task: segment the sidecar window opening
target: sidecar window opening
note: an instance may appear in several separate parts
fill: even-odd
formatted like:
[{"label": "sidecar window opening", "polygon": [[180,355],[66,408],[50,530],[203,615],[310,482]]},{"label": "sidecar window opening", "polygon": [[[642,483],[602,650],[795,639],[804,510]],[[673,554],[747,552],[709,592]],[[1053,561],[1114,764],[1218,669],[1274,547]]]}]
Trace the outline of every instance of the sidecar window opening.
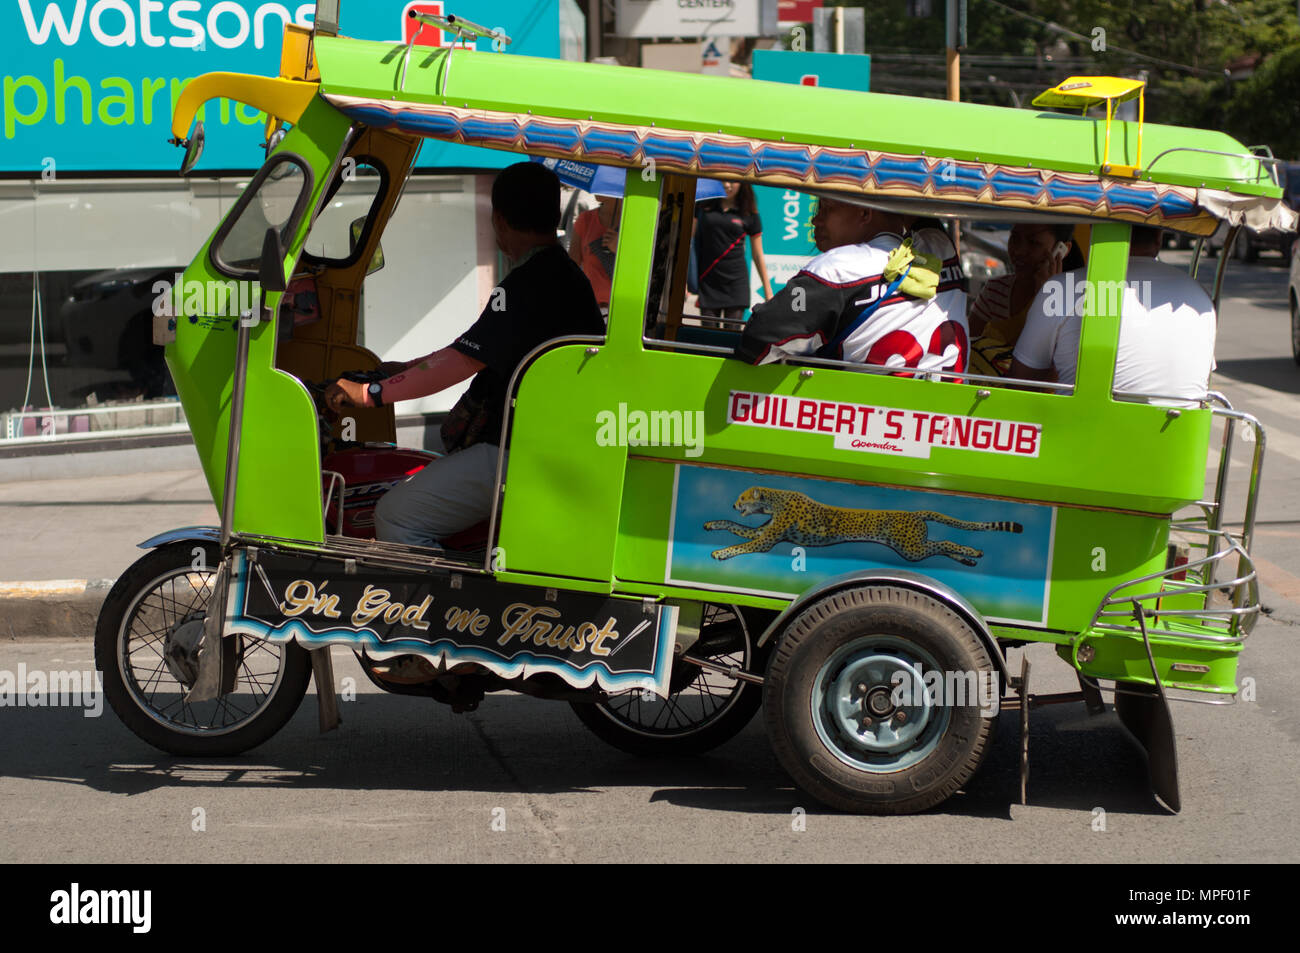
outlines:
[{"label": "sidecar window opening", "polygon": [[265,234],[269,227],[277,230],[282,248],[287,249],[306,208],[312,188],[313,177],[310,167],[304,159],[292,153],[283,152],[273,155],[254,177],[220,227],[212,244],[209,258],[217,271],[231,278],[252,280],[257,278]]},{"label": "sidecar window opening", "polygon": [[646,305],[643,343],[650,348],[666,342],[680,341],[679,336],[683,317],[699,321],[699,314],[683,314],[685,299],[688,293],[686,286],[694,219],[695,177],[674,176],[665,178],[659,197],[659,212],[656,222],[652,270]]},{"label": "sidecar window opening", "polygon": [[[304,245],[303,260],[313,267],[345,268],[355,264],[377,224],[378,215],[388,196],[390,177],[386,168],[380,160],[370,155],[347,156],[334,176]],[[359,232],[352,227],[355,222],[364,219]]]}]

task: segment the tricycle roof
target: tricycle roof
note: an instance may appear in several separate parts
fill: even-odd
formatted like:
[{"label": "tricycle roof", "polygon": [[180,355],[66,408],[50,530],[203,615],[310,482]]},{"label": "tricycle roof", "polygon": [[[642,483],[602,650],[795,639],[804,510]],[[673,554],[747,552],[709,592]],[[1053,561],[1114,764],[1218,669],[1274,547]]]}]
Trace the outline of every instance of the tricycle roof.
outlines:
[{"label": "tricycle roof", "polygon": [[[1114,219],[1209,235],[1222,217],[1257,227],[1290,226],[1266,157],[1255,156],[1229,135],[1215,131],[1116,121],[1107,140],[1103,119],[1042,111],[445,48],[418,48],[338,37],[316,36],[314,51],[324,98],[357,121],[407,134],[512,151],[634,168],[653,164],[656,170],[928,205],[943,215],[959,210],[1050,212],[1085,219]],[[1120,168],[1137,161],[1140,153],[1148,161],[1131,176],[1101,174],[1106,160]]]}]

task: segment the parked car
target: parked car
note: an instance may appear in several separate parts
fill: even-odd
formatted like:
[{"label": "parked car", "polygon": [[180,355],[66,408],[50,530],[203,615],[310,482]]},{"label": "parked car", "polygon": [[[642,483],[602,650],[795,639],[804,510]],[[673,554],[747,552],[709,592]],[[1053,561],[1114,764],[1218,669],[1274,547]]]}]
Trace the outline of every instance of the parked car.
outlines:
[{"label": "parked car", "polygon": [[157,281],[172,282],[179,268],[173,266],[106,270],[89,275],[74,283],[58,312],[67,351],[66,363],[70,366],[123,371],[146,398],[171,396],[175,390],[163,359],[163,349],[152,342],[152,308]]}]

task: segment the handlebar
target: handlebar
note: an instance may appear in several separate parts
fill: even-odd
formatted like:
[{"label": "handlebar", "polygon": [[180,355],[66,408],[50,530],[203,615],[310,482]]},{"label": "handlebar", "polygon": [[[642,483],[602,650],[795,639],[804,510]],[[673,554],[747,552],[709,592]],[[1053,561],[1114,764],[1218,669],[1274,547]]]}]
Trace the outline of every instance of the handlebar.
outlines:
[{"label": "handlebar", "polygon": [[405,368],[404,364],[397,362],[385,362],[370,370],[352,370],[341,373],[339,377],[318,382],[300,379],[311,395],[315,406],[322,459],[330,453],[363,445],[358,441],[346,440],[334,437],[334,430],[341,417],[326,404],[325,396],[331,384],[340,379],[361,383],[369,383],[385,379]]}]

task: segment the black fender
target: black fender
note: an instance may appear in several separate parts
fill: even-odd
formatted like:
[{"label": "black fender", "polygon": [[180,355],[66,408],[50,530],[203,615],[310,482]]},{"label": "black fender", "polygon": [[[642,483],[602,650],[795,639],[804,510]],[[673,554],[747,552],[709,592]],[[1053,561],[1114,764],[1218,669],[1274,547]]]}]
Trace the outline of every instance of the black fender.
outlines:
[{"label": "black fender", "polygon": [[150,538],[138,544],[138,548],[145,549],[152,549],[180,541],[220,542],[220,527],[199,525],[179,528],[167,531]]}]

